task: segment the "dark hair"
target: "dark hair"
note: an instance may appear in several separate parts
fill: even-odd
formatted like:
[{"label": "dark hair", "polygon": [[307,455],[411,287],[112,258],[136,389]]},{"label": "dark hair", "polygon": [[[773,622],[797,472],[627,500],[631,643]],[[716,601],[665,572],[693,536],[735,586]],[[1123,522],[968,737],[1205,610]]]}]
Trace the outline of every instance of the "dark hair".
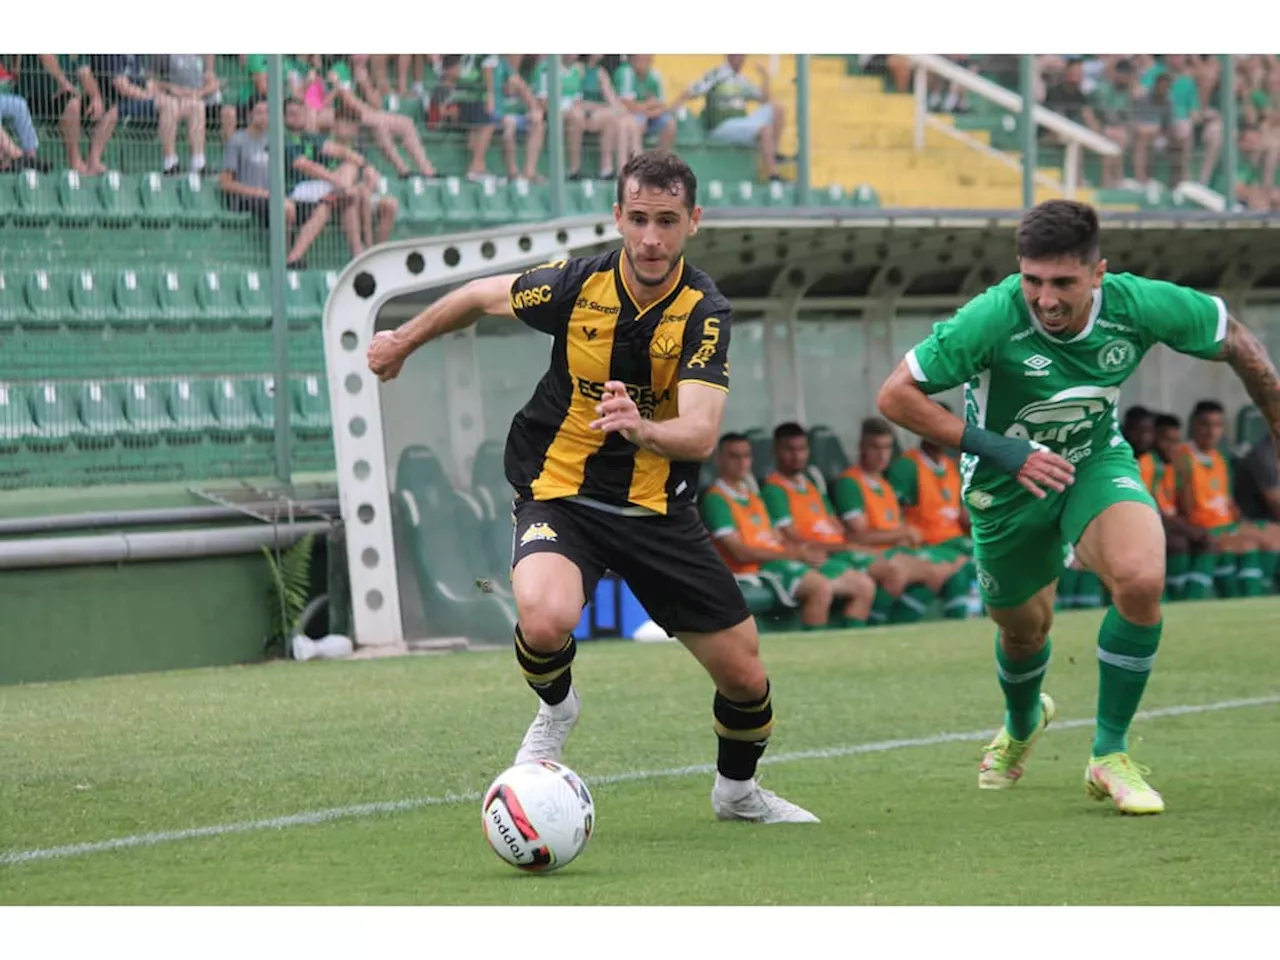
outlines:
[{"label": "dark hair", "polygon": [[[265,96],[254,95],[250,100],[248,106],[248,112],[252,113],[255,108],[260,104],[269,104],[268,98]],[[291,101],[286,100],[286,103]]]},{"label": "dark hair", "polygon": [[726,446],[732,443],[749,442],[749,438],[744,433],[738,432],[728,432],[721,436],[718,443],[718,447],[722,449]]},{"label": "dark hair", "polygon": [[773,432],[773,440],[776,442],[781,440],[807,436],[804,428],[795,422],[784,422],[776,427]]},{"label": "dark hair", "polygon": [[1191,417],[1193,420],[1204,414],[1217,413],[1221,414],[1226,412],[1223,405],[1216,400],[1206,399],[1198,402],[1192,410]]},{"label": "dark hair", "polygon": [[892,437],[893,433],[892,429],[888,422],[884,419],[879,417],[868,417],[862,421],[861,428],[861,438],[865,439],[869,437],[884,436]]},{"label": "dark hair", "polygon": [[452,54],[454,55],[442,55],[441,62],[441,70],[447,70],[453,67],[460,65],[464,55]]},{"label": "dark hair", "polygon": [[1126,427],[1137,423],[1144,420],[1152,419],[1154,416],[1153,412],[1144,406],[1140,405],[1133,405],[1126,410],[1123,422]]},{"label": "dark hair", "polygon": [[1175,415],[1164,413],[1155,416],[1155,428],[1157,431],[1168,428],[1181,429],[1181,420]]},{"label": "dark hair", "polygon": [[665,190],[675,195],[677,187],[682,188],[685,206],[691,212],[696,205],[697,185],[696,175],[685,161],[674,152],[656,149],[642,152],[629,159],[618,174],[616,196],[619,207],[624,207],[624,185],[634,177],[641,186]]},{"label": "dark hair", "polygon": [[1100,258],[1100,228],[1096,211],[1087,204],[1072,200],[1054,199],[1035,206],[1022,217],[1016,232],[1017,257],[1033,260],[1045,260],[1071,256],[1086,264],[1096,263]]}]

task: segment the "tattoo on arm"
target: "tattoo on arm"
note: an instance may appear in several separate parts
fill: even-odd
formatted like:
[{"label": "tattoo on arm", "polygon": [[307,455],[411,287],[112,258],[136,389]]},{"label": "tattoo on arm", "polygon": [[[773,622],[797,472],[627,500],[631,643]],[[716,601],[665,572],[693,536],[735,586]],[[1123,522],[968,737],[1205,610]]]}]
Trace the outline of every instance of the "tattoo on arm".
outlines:
[{"label": "tattoo on arm", "polygon": [[1229,317],[1226,336],[1219,359],[1228,363],[1243,383],[1249,395],[1267,422],[1273,436],[1280,438],[1280,377],[1265,348],[1254,333],[1233,317]]}]

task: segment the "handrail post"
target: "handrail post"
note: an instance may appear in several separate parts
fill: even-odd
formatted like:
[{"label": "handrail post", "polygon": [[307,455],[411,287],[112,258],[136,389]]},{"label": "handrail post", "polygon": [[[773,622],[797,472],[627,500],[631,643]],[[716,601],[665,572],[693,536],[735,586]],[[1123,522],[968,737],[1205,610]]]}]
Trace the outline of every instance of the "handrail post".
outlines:
[{"label": "handrail post", "polygon": [[917,63],[914,73],[914,81],[913,86],[915,110],[914,147],[917,152],[923,150],[925,145],[925,123],[928,109],[927,100],[927,92],[928,70],[923,64]]},{"label": "handrail post", "polygon": [[1070,139],[1067,144],[1064,163],[1064,185],[1065,197],[1070,200],[1075,198],[1080,175],[1081,145],[1078,140]]}]

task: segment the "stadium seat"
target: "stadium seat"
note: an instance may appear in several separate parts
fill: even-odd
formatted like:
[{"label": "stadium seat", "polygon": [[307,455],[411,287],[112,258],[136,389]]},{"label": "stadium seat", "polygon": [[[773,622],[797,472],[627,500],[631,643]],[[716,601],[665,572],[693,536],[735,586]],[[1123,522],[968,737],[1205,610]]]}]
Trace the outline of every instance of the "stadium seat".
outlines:
[{"label": "stadium seat", "polygon": [[200,442],[215,423],[206,386],[203,382],[187,378],[180,378],[163,385],[172,422],[164,430],[165,439],[171,442],[187,444]]},{"label": "stadium seat", "polygon": [[328,397],[327,384],[323,376],[311,374],[291,379],[291,385],[293,404],[291,425],[301,439],[329,440],[332,434],[330,405]]},{"label": "stadium seat", "polygon": [[42,267],[33,270],[28,274],[25,285],[26,299],[35,322],[40,325],[59,326],[67,321],[71,312],[69,285],[65,276]]},{"label": "stadium seat", "polygon": [[477,225],[481,219],[480,199],[481,185],[456,177],[446,177],[441,194],[441,204],[445,224],[453,230],[468,230]]},{"label": "stadium seat", "polygon": [[170,268],[160,271],[155,277],[157,302],[161,318],[168,324],[191,324],[195,322],[201,311],[194,284],[190,283],[190,276],[185,276],[180,270]]},{"label": "stadium seat", "polygon": [[410,225],[428,230],[436,231],[444,221],[444,213],[441,198],[442,186],[440,182],[415,176],[404,182],[403,192],[400,196],[401,204],[401,215]]},{"label": "stadium seat", "polygon": [[75,171],[65,170],[58,175],[56,185],[58,208],[57,218],[60,223],[74,227],[84,227],[96,221],[101,208],[91,182],[83,178]]},{"label": "stadium seat", "polygon": [[478,447],[472,466],[471,491],[483,508],[485,524],[482,533],[482,545],[489,563],[497,570],[510,566],[512,550],[512,509],[513,491],[505,476],[504,459],[504,442],[496,440],[486,440]]},{"label": "stadium seat", "polygon": [[208,227],[218,225],[232,226],[247,225],[251,219],[251,214],[228,210],[223,204],[216,176],[191,172],[177,181],[177,193],[181,208],[181,222],[190,225]]},{"label": "stadium seat", "polygon": [[15,179],[14,188],[17,201],[17,209],[16,222],[34,225],[45,225],[55,220],[59,213],[56,178],[51,175],[43,175],[32,169],[28,169],[21,172]]},{"label": "stadium seat", "polygon": [[725,185],[719,180],[713,179],[706,182],[705,189],[701,191],[701,205],[708,208],[719,208],[731,206],[734,202]]},{"label": "stadium seat", "polygon": [[74,402],[79,414],[80,427],[74,434],[77,445],[86,448],[106,448],[115,445],[117,435],[127,434],[129,425],[124,415],[120,393],[97,381],[82,383],[74,388]]},{"label": "stadium seat", "polygon": [[1236,417],[1235,432],[1236,446],[1239,453],[1244,453],[1267,434],[1268,427],[1264,418],[1256,406],[1246,405],[1239,410]]},{"label": "stadium seat", "polygon": [[757,480],[761,480],[774,470],[772,432],[760,427],[756,427],[743,431],[751,446],[752,456],[752,471]]},{"label": "stadium seat", "polygon": [[251,436],[260,437],[272,437],[272,430],[263,420],[254,402],[251,391],[252,384],[227,378],[220,378],[211,383],[210,396],[213,418],[213,423],[208,432],[216,440],[221,442],[238,443]]},{"label": "stadium seat", "polygon": [[510,223],[517,218],[510,199],[510,193],[504,189],[499,189],[493,179],[489,178],[480,183],[477,198],[479,223],[491,226]]},{"label": "stadium seat", "polygon": [[175,435],[178,426],[170,414],[163,391],[159,384],[138,380],[115,385],[121,399],[125,423],[119,431],[127,444],[138,446],[154,446],[165,435]]},{"label": "stadium seat", "polygon": [[255,269],[240,271],[235,276],[235,290],[242,317],[247,321],[269,323],[272,315],[270,281],[267,275]]},{"label": "stadium seat", "polygon": [[0,324],[7,328],[28,323],[33,319],[31,311],[26,299],[19,276],[13,272],[0,269]]},{"label": "stadium seat", "polygon": [[18,205],[14,190],[15,176],[0,173],[0,225],[17,219],[18,211]]},{"label": "stadium seat", "polygon": [[101,272],[86,268],[75,271],[71,276],[69,291],[72,310],[67,313],[68,323],[94,325],[108,323],[116,319],[116,311],[109,278]]},{"label": "stadium seat", "polygon": [[29,393],[33,418],[38,432],[28,438],[28,445],[35,449],[43,451],[57,451],[65,449],[71,436],[85,430],[79,418],[70,390],[66,385],[50,382],[32,384]]},{"label": "stadium seat", "polygon": [[610,186],[588,179],[569,182],[565,184],[566,200],[566,213],[570,215],[600,215],[609,213],[612,209],[614,200],[614,193]]},{"label": "stadium seat", "polygon": [[113,289],[118,321],[128,324],[144,324],[156,321],[160,316],[159,304],[156,298],[155,279],[151,273],[129,267],[117,270],[113,284]]},{"label": "stadium seat", "polygon": [[831,428],[824,425],[817,425],[810,430],[809,437],[811,451],[810,462],[830,485],[839,474],[852,465],[838,437]]},{"label": "stadium seat", "polygon": [[98,179],[98,196],[100,207],[99,217],[105,223],[119,227],[131,225],[141,217],[142,208],[138,181],[113,170]]},{"label": "stadium seat", "polygon": [[0,383],[0,451],[13,454],[28,437],[39,432],[39,428],[33,418],[27,391],[20,386]]},{"label": "stadium seat", "polygon": [[796,186],[793,182],[773,181],[763,190],[765,205],[769,207],[794,207],[796,203]]},{"label": "stadium seat", "polygon": [[516,621],[515,605],[504,589],[486,593],[477,589],[476,579],[489,579],[498,587],[506,582],[505,570],[495,570],[480,548],[481,519],[479,504],[453,490],[437,457],[425,446],[412,445],[404,449],[397,465],[394,520],[411,556],[419,586],[424,615],[433,632],[464,635],[489,642],[508,642]]},{"label": "stadium seat", "polygon": [[215,264],[200,268],[198,272],[189,273],[183,278],[184,286],[194,291],[195,299],[199,309],[197,320],[202,323],[216,325],[232,324],[240,315],[241,311],[233,279],[223,274]]},{"label": "stadium seat", "polygon": [[509,183],[508,187],[510,203],[515,219],[521,222],[543,222],[551,218],[551,207],[549,191],[545,185],[531,184],[527,180],[519,179]]},{"label": "stadium seat", "polygon": [[182,221],[182,206],[178,196],[177,180],[153,171],[142,175],[139,185],[140,213],[139,218],[143,226],[156,227],[167,227]]}]

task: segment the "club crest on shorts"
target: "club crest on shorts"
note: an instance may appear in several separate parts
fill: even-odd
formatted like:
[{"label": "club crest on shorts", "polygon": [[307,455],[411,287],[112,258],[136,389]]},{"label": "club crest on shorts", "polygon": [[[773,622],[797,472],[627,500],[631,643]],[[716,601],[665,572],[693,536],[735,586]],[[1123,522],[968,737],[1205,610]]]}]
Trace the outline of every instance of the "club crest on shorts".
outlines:
[{"label": "club crest on shorts", "polygon": [[557,541],[557,535],[553,529],[545,522],[535,522],[529,526],[521,536],[519,541],[522,546],[534,541]]}]

